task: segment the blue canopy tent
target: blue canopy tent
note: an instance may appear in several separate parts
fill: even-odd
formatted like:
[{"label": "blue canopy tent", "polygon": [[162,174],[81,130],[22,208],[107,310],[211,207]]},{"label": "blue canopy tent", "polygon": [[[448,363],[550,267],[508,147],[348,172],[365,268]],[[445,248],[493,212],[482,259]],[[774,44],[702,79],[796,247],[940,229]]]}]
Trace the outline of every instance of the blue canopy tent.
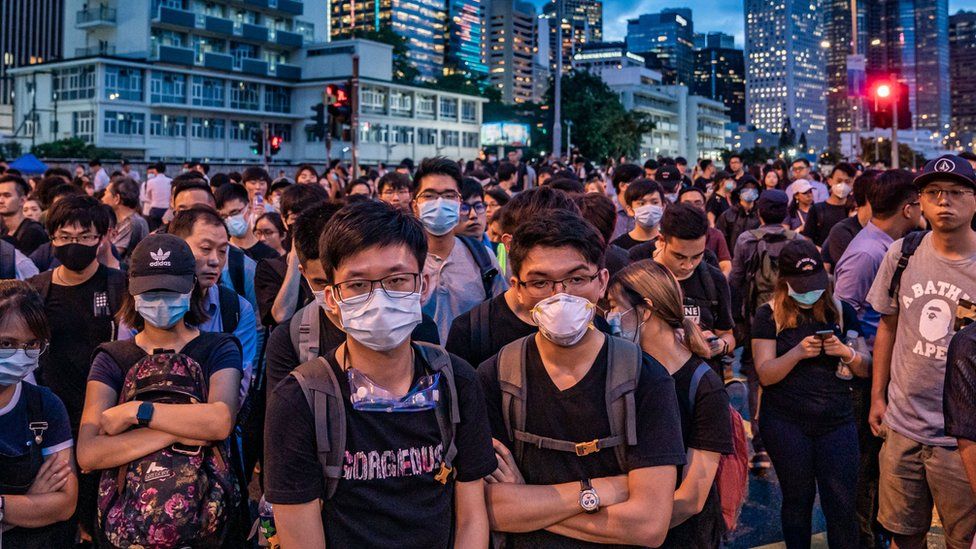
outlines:
[{"label": "blue canopy tent", "polygon": [[27,175],[40,174],[44,173],[48,169],[47,165],[40,161],[35,155],[28,153],[10,163],[8,167],[12,169],[17,169],[23,174]]}]

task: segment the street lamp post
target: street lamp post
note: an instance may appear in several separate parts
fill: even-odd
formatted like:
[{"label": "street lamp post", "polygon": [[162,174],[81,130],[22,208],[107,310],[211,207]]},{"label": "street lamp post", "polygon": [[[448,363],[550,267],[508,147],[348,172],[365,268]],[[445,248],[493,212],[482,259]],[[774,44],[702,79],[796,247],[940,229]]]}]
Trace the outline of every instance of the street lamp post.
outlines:
[{"label": "street lamp post", "polygon": [[566,120],[567,130],[567,152],[566,156],[571,163],[572,159],[572,134],[573,120]]}]

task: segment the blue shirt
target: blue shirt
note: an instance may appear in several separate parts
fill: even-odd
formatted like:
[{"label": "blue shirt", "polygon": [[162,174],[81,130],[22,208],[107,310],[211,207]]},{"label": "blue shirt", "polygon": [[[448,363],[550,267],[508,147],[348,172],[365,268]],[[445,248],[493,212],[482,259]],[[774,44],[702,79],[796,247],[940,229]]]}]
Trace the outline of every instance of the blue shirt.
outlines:
[{"label": "blue shirt", "polygon": [[850,304],[855,310],[861,323],[864,337],[872,348],[881,315],[873,309],[867,300],[867,296],[886,253],[893,241],[889,235],[876,226],[873,222],[869,222],[852,240],[835,267],[835,295],[840,299]]},{"label": "blue shirt", "polygon": [[[0,454],[10,457],[19,457],[29,453],[34,436],[30,429],[27,411],[27,399],[23,391],[28,382],[21,382],[16,385],[12,399],[0,409]],[[42,449],[41,455],[46,457],[73,446],[74,442],[66,409],[60,399],[47,387],[32,385],[32,389],[40,391],[44,420],[49,425],[43,434]]]}]

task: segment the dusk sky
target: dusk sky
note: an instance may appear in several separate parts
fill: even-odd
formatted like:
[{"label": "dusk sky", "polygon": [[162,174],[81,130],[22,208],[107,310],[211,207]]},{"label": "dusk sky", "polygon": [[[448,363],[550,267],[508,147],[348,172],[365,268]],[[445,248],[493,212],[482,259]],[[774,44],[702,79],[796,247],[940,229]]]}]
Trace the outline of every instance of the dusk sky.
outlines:
[{"label": "dusk sky", "polygon": [[[697,1],[651,0],[604,0],[604,39],[609,41],[622,40],[626,34],[626,21],[643,13],[653,13],[669,7],[692,7],[696,32],[720,31],[734,34],[736,38],[736,45],[741,48],[743,44],[743,29],[744,21],[742,13],[743,0],[701,0]],[[949,0],[950,15],[961,9],[976,10],[976,0]],[[538,6],[544,5],[547,0],[531,0]]]}]

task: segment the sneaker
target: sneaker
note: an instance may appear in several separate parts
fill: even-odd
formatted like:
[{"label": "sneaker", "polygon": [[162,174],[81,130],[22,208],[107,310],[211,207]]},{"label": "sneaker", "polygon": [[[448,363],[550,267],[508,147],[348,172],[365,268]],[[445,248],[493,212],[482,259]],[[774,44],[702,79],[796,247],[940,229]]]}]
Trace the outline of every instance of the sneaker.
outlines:
[{"label": "sneaker", "polygon": [[764,451],[760,451],[755,453],[751,460],[751,464],[750,468],[754,470],[766,470],[771,468],[771,462],[768,453]]}]

